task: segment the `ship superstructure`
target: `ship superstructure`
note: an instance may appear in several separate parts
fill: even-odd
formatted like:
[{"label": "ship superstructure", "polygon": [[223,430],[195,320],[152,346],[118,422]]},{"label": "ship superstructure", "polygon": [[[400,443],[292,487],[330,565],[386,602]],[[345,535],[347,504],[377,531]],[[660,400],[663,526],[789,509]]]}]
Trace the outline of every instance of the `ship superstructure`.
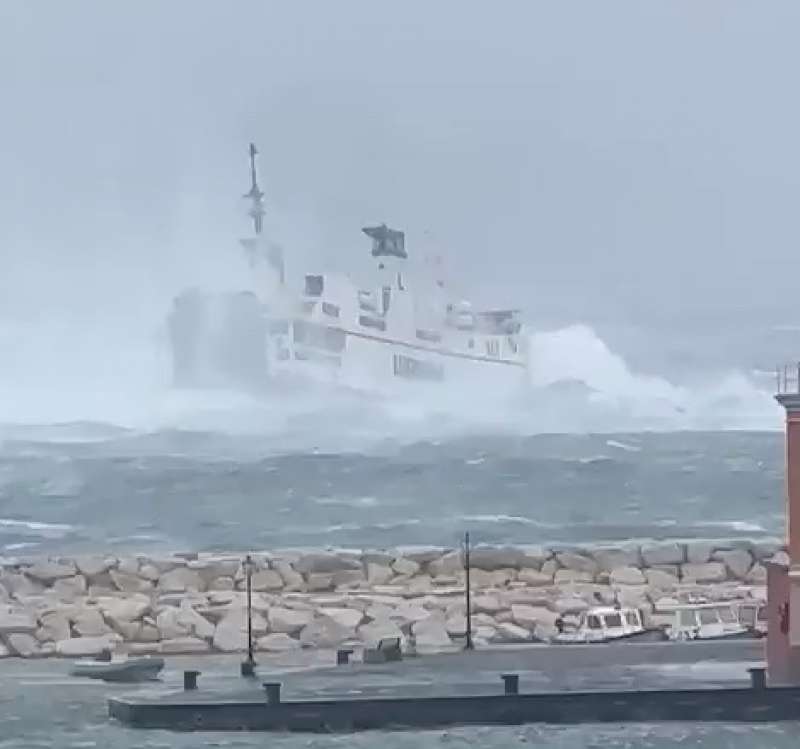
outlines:
[{"label": "ship superstructure", "polygon": [[301,383],[305,381],[335,383],[358,389],[389,390],[409,384],[466,381],[501,387],[527,379],[527,339],[517,310],[475,310],[469,302],[450,298],[443,280],[434,273],[419,275],[410,265],[404,233],[382,224],[361,229],[371,241],[367,284],[357,284],[349,274],[337,272],[305,275],[300,288],[294,289],[287,284],[282,250],[263,236],[264,196],[257,183],[255,145],[250,146],[251,189],[247,194],[253,226],[253,236],[242,240],[253,279],[252,290],[214,296],[196,289],[185,291],[176,298],[170,320],[175,381],[178,385],[203,387],[236,383],[257,386],[277,382]]}]

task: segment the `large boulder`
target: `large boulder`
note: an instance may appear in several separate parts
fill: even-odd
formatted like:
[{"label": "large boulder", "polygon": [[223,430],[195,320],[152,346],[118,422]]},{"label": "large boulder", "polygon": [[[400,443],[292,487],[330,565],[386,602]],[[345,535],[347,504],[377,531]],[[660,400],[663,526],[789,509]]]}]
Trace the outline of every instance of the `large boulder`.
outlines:
[{"label": "large boulder", "polygon": [[120,641],[119,635],[104,635],[106,636],[80,637],[61,640],[56,643],[56,654],[67,657],[87,657],[100,655],[104,650],[109,649],[113,650]]},{"label": "large boulder", "polygon": [[746,582],[757,585],[765,585],[767,578],[767,571],[765,565],[756,562],[748,572],[745,578]]},{"label": "large boulder", "polygon": [[591,557],[573,552],[565,551],[556,554],[556,558],[560,566],[568,570],[589,573],[593,579],[599,570],[598,563]]},{"label": "large boulder", "polygon": [[76,611],[72,617],[72,628],[75,634],[82,638],[94,638],[100,636],[107,635],[110,631],[99,609],[93,608],[83,608]]},{"label": "large boulder", "polygon": [[350,608],[345,608],[325,607],[319,609],[319,614],[332,620],[345,629],[352,630],[355,634],[355,630],[364,618],[363,611]]},{"label": "large boulder", "polygon": [[153,589],[153,582],[143,579],[136,575],[131,574],[112,569],[109,573],[111,579],[116,589],[124,593],[151,592]]},{"label": "large boulder", "polygon": [[[233,610],[226,615],[216,626],[213,636],[213,645],[216,650],[223,652],[233,652],[245,650],[247,646],[247,619],[245,611]],[[266,620],[259,614],[254,612],[252,616],[252,633],[254,639],[267,633],[268,628]]]},{"label": "large boulder", "polygon": [[630,567],[639,568],[642,562],[639,546],[631,546],[629,547],[598,547],[591,550],[591,555],[597,563],[600,571],[611,572],[616,568]]},{"label": "large boulder", "polygon": [[96,556],[81,556],[75,558],[74,562],[76,568],[79,573],[90,580],[106,572],[118,562],[114,557]]},{"label": "large boulder", "polygon": [[161,574],[159,581],[159,588],[162,593],[194,591],[204,591],[206,586],[200,574],[195,570],[190,569],[186,567],[180,567]]},{"label": "large boulder", "polygon": [[193,637],[182,637],[179,638],[163,640],[160,644],[160,652],[165,655],[180,654],[207,653],[211,650],[210,644],[205,640]]},{"label": "large boulder", "polygon": [[726,567],[731,578],[743,580],[746,576],[753,564],[753,558],[749,551],[745,549],[732,549],[730,550],[720,550],[713,553],[712,559],[723,563]]},{"label": "large boulder", "polygon": [[686,542],[686,563],[699,564],[708,562],[714,549],[713,542],[701,540],[694,540]]},{"label": "large boulder", "polygon": [[565,568],[555,571],[554,581],[555,585],[561,586],[570,585],[581,583],[592,583],[595,578],[595,574],[587,570],[569,569]]},{"label": "large boulder", "polygon": [[282,560],[276,560],[272,562],[272,568],[279,573],[283,581],[285,591],[298,591],[303,589],[304,585],[304,580],[302,574],[294,569],[288,561]]},{"label": "large boulder", "polygon": [[272,632],[292,635],[297,633],[313,621],[314,615],[313,611],[309,610],[299,610],[280,607],[274,607],[269,609],[268,615],[269,627]]},{"label": "large boulder", "polygon": [[17,573],[0,571],[0,585],[12,596],[18,600],[32,596],[40,595],[45,588],[44,583],[30,578],[23,574]]},{"label": "large boulder", "polygon": [[415,622],[412,626],[412,631],[418,652],[434,652],[451,648],[452,642],[447,631],[445,622],[443,618],[431,616],[421,621]]},{"label": "large boulder", "polygon": [[31,578],[50,586],[56,580],[62,578],[73,577],[76,573],[75,565],[71,562],[64,562],[52,560],[41,560],[26,569],[25,574]]},{"label": "large boulder", "polygon": [[6,606],[0,608],[0,634],[5,635],[13,633],[20,633],[33,634],[37,628],[36,618],[27,610]]},{"label": "large boulder", "polygon": [[[279,572],[271,569],[264,569],[253,573],[251,577],[251,590],[261,592],[278,591],[282,589],[284,585],[283,579]],[[240,590],[246,589],[246,580],[240,580],[237,586]]]},{"label": "large boulder", "polygon": [[506,607],[497,595],[489,594],[479,594],[471,598],[471,607],[474,612],[481,613],[494,614]]},{"label": "large boulder", "polygon": [[554,581],[554,574],[546,574],[545,572],[530,568],[522,568],[517,574],[517,581],[523,583],[528,586],[535,587],[542,587],[552,585]]},{"label": "large boulder", "polygon": [[356,636],[354,630],[342,626],[329,617],[319,616],[301,630],[299,637],[302,646],[316,648],[333,648]]},{"label": "large boulder", "polygon": [[523,604],[512,604],[511,611],[513,623],[531,632],[535,631],[540,626],[549,629],[553,628],[558,615],[546,608],[542,607]]},{"label": "large boulder", "polygon": [[440,576],[451,576],[464,572],[463,557],[462,551],[453,550],[432,561],[428,565],[428,571],[434,578]]},{"label": "large boulder", "polygon": [[641,550],[643,561],[646,566],[651,566],[665,564],[683,564],[685,560],[685,550],[684,546],[675,542],[653,542],[642,545]]},{"label": "large boulder", "polygon": [[72,577],[60,578],[55,581],[52,587],[53,592],[60,600],[65,601],[72,602],[86,594],[87,586],[86,579],[81,575],[77,575]]},{"label": "large boulder", "polygon": [[527,642],[531,640],[531,631],[524,627],[515,624],[511,622],[496,623],[496,631],[492,641],[502,643],[514,643]]},{"label": "large boulder", "polygon": [[685,583],[713,583],[722,582],[727,579],[727,570],[725,564],[721,562],[709,562],[704,564],[682,564],[681,569],[682,581]]},{"label": "large boulder", "polygon": [[151,603],[149,597],[142,594],[134,594],[126,597],[102,597],[97,599],[97,605],[108,623],[116,629],[118,624],[127,623],[138,620],[151,611]]},{"label": "large boulder", "polygon": [[649,568],[644,571],[647,584],[654,589],[667,591],[672,590],[679,584],[679,580],[677,576],[661,569]]},{"label": "large boulder", "polygon": [[382,585],[388,583],[395,577],[395,573],[392,567],[387,565],[383,565],[375,562],[367,562],[367,568],[366,579],[369,585]]},{"label": "large boulder", "polygon": [[33,635],[25,633],[13,633],[6,636],[6,643],[10,651],[17,656],[26,658],[35,656],[39,654],[40,648],[39,642]]},{"label": "large boulder", "polygon": [[609,578],[612,585],[641,585],[646,582],[646,578],[642,571],[636,567],[626,566],[628,567],[620,567],[612,569]]},{"label": "large boulder", "polygon": [[323,552],[303,554],[295,563],[293,568],[300,573],[308,575],[314,573],[332,573],[343,570],[360,570],[361,566],[360,562],[348,555],[341,555],[333,553]]},{"label": "large boulder", "polygon": [[36,637],[40,642],[55,641],[69,638],[71,633],[70,624],[68,618],[63,612],[57,611],[50,611],[41,615],[39,622],[39,627],[36,632]]},{"label": "large boulder", "polygon": [[578,614],[588,609],[589,605],[585,599],[575,596],[564,596],[556,599],[553,603],[553,609],[560,614]]},{"label": "large boulder", "polygon": [[301,648],[301,642],[285,633],[272,633],[261,637],[257,641],[257,649],[262,651],[275,652],[287,652]]},{"label": "large boulder", "polygon": [[391,565],[393,570],[397,575],[408,576],[412,576],[418,574],[421,568],[419,563],[411,559],[403,557],[401,557],[394,560]]},{"label": "large boulder", "polygon": [[381,639],[396,638],[403,638],[402,631],[395,622],[388,619],[377,619],[358,627],[357,634],[360,640],[368,647],[375,647]]},{"label": "large boulder", "polygon": [[502,547],[478,546],[471,549],[470,556],[470,566],[480,570],[491,571],[510,568],[519,568],[523,563],[525,556],[523,552],[520,548],[509,546]]}]

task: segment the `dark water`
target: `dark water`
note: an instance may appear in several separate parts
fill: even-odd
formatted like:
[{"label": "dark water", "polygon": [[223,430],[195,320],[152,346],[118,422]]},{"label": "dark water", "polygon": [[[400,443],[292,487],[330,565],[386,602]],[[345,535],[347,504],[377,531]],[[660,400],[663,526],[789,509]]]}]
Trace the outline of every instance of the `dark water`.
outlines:
[{"label": "dark water", "polygon": [[94,424],[6,431],[0,446],[0,552],[6,555],[105,548],[146,550],[150,548],[234,549],[302,545],[382,546],[400,544],[453,544],[466,527],[482,542],[588,542],[646,537],[716,537],[783,534],[783,444],[780,432],[690,432],[584,435],[488,436],[406,444],[383,442],[372,445],[368,452],[282,452],[273,440],[192,431],[133,432]]},{"label": "dark water", "polygon": [[[145,731],[123,728],[106,718],[105,699],[107,695],[130,692],[131,686],[81,682],[67,676],[68,663],[62,661],[28,662],[0,661],[0,749],[46,748],[80,749],[113,747],[117,749],[187,749],[197,747],[275,747],[279,749],[371,749],[379,746],[385,749],[396,749],[481,747],[501,749],[512,745],[569,749],[576,747],[627,748],[707,747],[711,749],[754,749],[758,747],[795,747],[800,724],[732,725],[712,724],[665,724],[557,726],[476,727],[431,731],[370,732],[348,735],[312,735],[220,733],[196,734],[175,734],[163,731]],[[206,659],[200,664],[206,678],[216,670],[234,671],[235,663],[220,658]],[[165,674],[165,682],[178,686],[180,678],[180,659],[176,659]]]}]

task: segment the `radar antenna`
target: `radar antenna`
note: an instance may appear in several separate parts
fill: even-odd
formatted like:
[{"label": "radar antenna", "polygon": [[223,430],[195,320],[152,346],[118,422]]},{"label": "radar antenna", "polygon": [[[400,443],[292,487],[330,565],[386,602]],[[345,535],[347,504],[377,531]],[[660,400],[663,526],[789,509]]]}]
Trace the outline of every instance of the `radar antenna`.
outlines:
[{"label": "radar antenna", "polygon": [[264,194],[260,189],[257,183],[257,178],[255,158],[258,152],[254,143],[250,143],[249,149],[250,161],[251,185],[250,191],[243,196],[249,198],[252,204],[250,209],[249,214],[253,220],[255,235],[261,235],[263,226],[263,219],[265,212],[263,201]]}]

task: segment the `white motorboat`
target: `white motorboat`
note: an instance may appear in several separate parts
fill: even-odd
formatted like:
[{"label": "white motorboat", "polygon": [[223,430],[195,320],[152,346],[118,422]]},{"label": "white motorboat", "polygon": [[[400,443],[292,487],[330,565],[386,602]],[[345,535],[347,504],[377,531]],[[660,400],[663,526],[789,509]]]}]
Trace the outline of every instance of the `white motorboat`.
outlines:
[{"label": "white motorboat", "polygon": [[666,629],[667,636],[672,640],[682,641],[697,640],[709,640],[754,637],[752,631],[742,624],[733,605],[729,603],[696,603],[676,606],[673,613],[673,621]]},{"label": "white motorboat", "polygon": [[142,656],[144,657],[127,658],[115,660],[88,659],[76,661],[70,670],[70,675],[116,682],[136,682],[156,680],[164,665],[164,659],[157,657]]},{"label": "white motorboat", "polygon": [[738,607],[738,616],[740,624],[751,632],[757,637],[763,637],[767,635],[768,617],[767,604],[763,601],[754,600],[742,602]]},{"label": "white motorboat", "polygon": [[627,640],[654,640],[663,639],[663,632],[645,629],[640,611],[634,608],[614,607],[592,607],[582,614],[576,627],[565,626],[551,641],[558,644],[595,643],[604,643]]}]

